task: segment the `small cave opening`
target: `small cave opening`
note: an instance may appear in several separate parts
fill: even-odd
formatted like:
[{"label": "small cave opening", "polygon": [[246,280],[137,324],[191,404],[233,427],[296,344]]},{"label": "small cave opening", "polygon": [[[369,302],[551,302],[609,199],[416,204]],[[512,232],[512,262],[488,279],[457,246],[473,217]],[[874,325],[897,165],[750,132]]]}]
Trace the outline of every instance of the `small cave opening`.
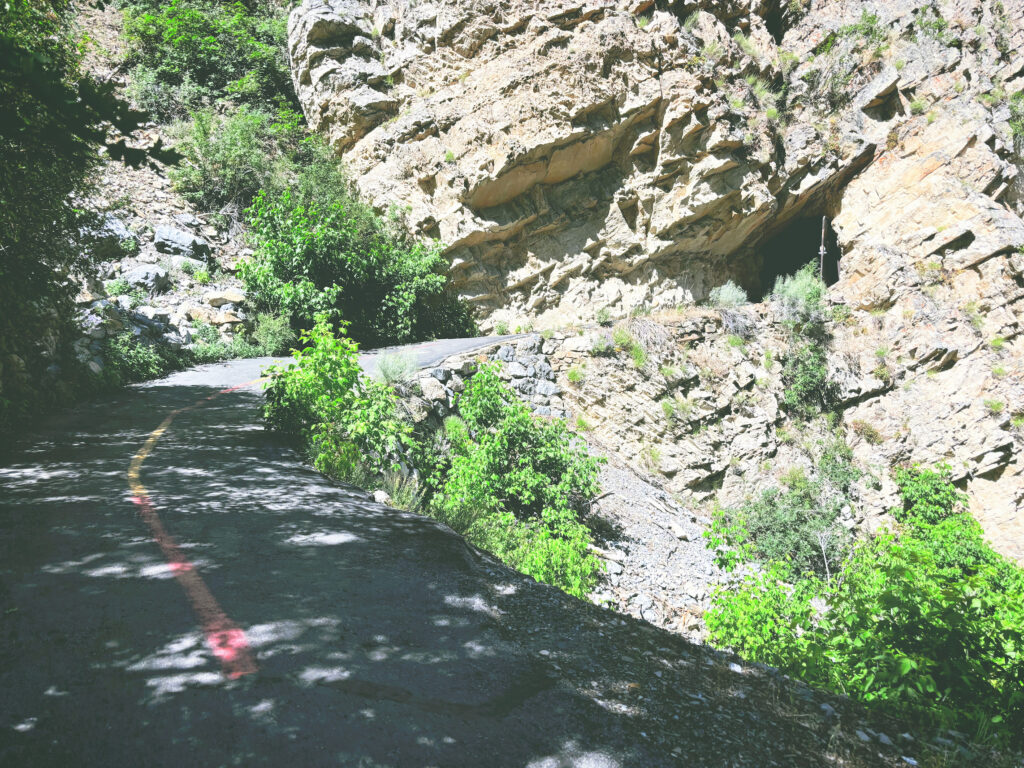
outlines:
[{"label": "small cave opening", "polygon": [[759,250],[761,264],[759,278],[760,290],[756,298],[760,301],[769,296],[779,276],[790,276],[811,261],[818,265],[825,283],[830,286],[838,282],[840,251],[835,233],[828,218],[820,215],[796,218],[765,241]]},{"label": "small cave opening", "polygon": [[764,18],[766,29],[772,37],[777,45],[781,45],[786,31],[784,20],[782,3],[780,2],[766,14]]}]

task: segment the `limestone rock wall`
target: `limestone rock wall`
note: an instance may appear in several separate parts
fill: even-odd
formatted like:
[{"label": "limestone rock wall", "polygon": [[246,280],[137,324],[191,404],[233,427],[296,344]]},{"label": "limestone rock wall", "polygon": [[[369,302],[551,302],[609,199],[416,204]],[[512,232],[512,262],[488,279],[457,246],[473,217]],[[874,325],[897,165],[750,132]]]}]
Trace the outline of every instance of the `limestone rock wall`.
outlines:
[{"label": "limestone rock wall", "polygon": [[[714,9],[719,17],[691,6],[687,14],[655,10],[651,4],[569,1],[397,3],[308,0],[290,16],[290,49],[297,88],[309,119],[341,151],[361,192],[380,208],[403,207],[414,230],[447,243],[454,284],[487,322],[539,315],[552,320],[591,316],[600,307],[626,309],[643,304],[670,306],[699,297],[730,275],[755,288],[757,270],[750,249],[771,223],[804,204],[854,164],[869,147],[854,137],[845,153],[828,148],[825,135],[804,124],[785,128],[771,120],[742,77],[781,78],[780,61],[763,19],[744,2]],[[749,35],[749,54],[742,51],[731,35],[741,29]]]},{"label": "limestone rock wall", "polygon": [[[1020,214],[1021,197],[1004,98],[1020,88],[1022,64],[1014,57],[1024,39],[1021,9],[985,0],[957,0],[939,7],[925,1],[787,3],[740,0],[728,3],[567,0],[447,0],[433,3],[368,0],[307,0],[290,15],[290,52],[297,89],[309,119],[342,153],[360,190],[379,208],[400,207],[416,232],[447,244],[453,281],[487,326],[539,316],[544,325],[591,317],[603,306],[622,313],[638,306],[667,307],[705,297],[709,288],[731,278],[759,292],[760,246],[798,216],[838,212],[843,188],[863,167],[879,165],[890,186],[900,179],[884,170],[894,145],[912,146],[925,112],[943,117],[933,133],[944,135],[949,124],[971,147],[950,177],[975,185],[991,206],[1003,202]],[[877,212],[861,206],[860,226],[871,228]]]},{"label": "limestone rock wall", "polygon": [[[729,278],[760,294],[773,269],[764,259],[812,260],[817,252],[785,254],[789,227],[804,218],[829,218],[841,266],[829,300],[847,308],[846,320],[833,324],[830,363],[845,426],[859,463],[878,481],[865,485],[856,515],[875,520],[896,498],[888,470],[899,463],[949,463],[991,538],[1006,553],[1024,559],[1024,468],[1021,433],[1024,417],[1024,181],[1024,102],[1013,102],[1024,89],[1024,5],[986,0],[757,3],[468,0],[425,3],[306,0],[290,18],[290,51],[297,88],[309,119],[341,152],[359,189],[378,207],[400,206],[417,233],[446,242],[454,285],[475,307],[485,329],[501,323],[556,329],[545,345],[569,411],[594,425],[590,438],[694,505],[712,497],[733,504],[799,458],[779,410],[778,364],[765,366],[763,354],[786,352],[768,304],[746,309],[757,328],[741,348],[729,345],[718,314],[688,310],[669,322],[651,368],[636,370],[590,351],[602,331],[566,332],[568,324],[697,302]],[[583,371],[582,385],[564,378],[573,366]],[[671,419],[662,411],[665,399],[679,405]]]}]

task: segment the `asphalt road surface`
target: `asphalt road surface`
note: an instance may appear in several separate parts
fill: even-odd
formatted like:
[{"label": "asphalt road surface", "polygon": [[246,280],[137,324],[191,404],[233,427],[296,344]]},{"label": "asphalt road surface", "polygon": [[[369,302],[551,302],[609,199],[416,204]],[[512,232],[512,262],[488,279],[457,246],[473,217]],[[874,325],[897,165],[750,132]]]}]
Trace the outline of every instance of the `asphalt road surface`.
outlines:
[{"label": "asphalt road surface", "polygon": [[[741,690],[743,677],[679,638],[540,586],[469,547],[447,528],[427,518],[376,505],[365,493],[326,481],[263,430],[258,417],[262,396],[254,381],[268,359],[203,366],[78,407],[24,438],[0,460],[0,767],[48,766],[529,766],[533,768],[767,764],[771,752],[784,756],[827,739],[797,728],[790,736],[762,716],[763,706]],[[480,343],[473,340],[422,345],[409,351],[424,367]],[[710,697],[694,686],[693,673],[716,668]],[[746,755],[728,743],[739,732],[753,739]],[[724,708],[713,696],[728,696],[728,716],[708,716]],[[788,765],[820,764],[791,758]]]}]

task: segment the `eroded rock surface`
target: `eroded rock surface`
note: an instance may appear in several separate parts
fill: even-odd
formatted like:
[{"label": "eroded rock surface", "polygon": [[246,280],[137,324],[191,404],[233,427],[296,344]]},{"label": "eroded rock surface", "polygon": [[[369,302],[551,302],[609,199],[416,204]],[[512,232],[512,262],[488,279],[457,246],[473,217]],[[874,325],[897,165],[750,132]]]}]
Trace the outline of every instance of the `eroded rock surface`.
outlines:
[{"label": "eroded rock surface", "polygon": [[[773,2],[678,3],[670,13],[642,0],[611,2],[489,0],[425,3],[306,0],[290,17],[290,50],[297,89],[309,119],[342,152],[358,187],[377,207],[403,206],[415,231],[447,243],[454,284],[487,324],[537,316],[548,322],[592,317],[600,308],[667,307],[706,296],[708,289],[730,278],[760,292],[761,245],[800,217],[852,210],[841,226],[844,251],[869,252],[872,245],[894,243],[886,227],[938,228],[942,205],[922,204],[903,215],[903,203],[920,182],[941,199],[959,181],[973,186],[967,218],[991,218],[992,230],[973,250],[992,254],[1019,241],[1013,213],[998,214],[1001,202],[1020,207],[1004,97],[1021,88],[1023,63],[1013,58],[1023,39],[1021,10],[977,0],[958,0],[937,11],[928,2],[777,4]],[[948,172],[930,178],[926,161],[907,180],[888,169],[906,155],[924,158],[937,139],[949,156]],[[878,168],[889,191],[869,200],[842,191],[863,167]],[[941,247],[961,234],[951,229],[925,247]],[[857,227],[872,232],[870,240],[852,234]],[[875,13],[875,23],[865,26],[863,13]]]},{"label": "eroded rock surface", "polygon": [[[359,189],[378,207],[404,206],[414,230],[447,243],[454,285],[474,304],[485,328],[501,324],[562,328],[569,322],[668,308],[704,298],[710,288],[733,278],[757,299],[775,278],[820,255],[795,233],[826,220],[831,228],[831,303],[847,306],[846,320],[832,324],[829,367],[849,440],[868,477],[856,515],[871,525],[897,500],[889,469],[902,463],[949,464],[998,549],[1023,559],[1024,469],[1021,463],[1024,363],[1020,333],[1024,304],[1024,189],[1020,176],[1023,122],[1012,101],[1024,88],[1024,6],[978,0],[784,3],[682,3],[491,0],[425,3],[306,0],[290,18],[290,50],[297,89],[310,121],[340,150]],[[602,331],[557,334],[545,344],[568,410],[593,424],[591,440],[604,441],[626,464],[655,477],[687,504],[734,503],[772,481],[799,456],[789,447],[778,362],[787,350],[770,305],[747,310],[755,329],[739,347],[717,313],[677,315],[646,347],[652,362],[638,370],[591,352]],[[572,366],[585,371],[581,385],[565,378]]]}]

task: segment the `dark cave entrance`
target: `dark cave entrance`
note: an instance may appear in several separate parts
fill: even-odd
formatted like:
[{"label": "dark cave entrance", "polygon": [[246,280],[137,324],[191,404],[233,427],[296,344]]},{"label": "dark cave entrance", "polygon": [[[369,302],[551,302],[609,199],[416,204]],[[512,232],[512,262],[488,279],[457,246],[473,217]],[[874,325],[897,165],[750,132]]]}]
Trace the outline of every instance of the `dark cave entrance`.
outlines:
[{"label": "dark cave entrance", "polygon": [[[796,219],[785,226],[761,246],[760,292],[756,300],[762,300],[770,293],[778,277],[793,274],[810,261],[822,266],[822,276],[826,285],[831,285],[838,281],[840,252],[835,234],[828,220],[820,216],[809,216]],[[821,253],[823,220],[824,224],[824,257]]]}]

